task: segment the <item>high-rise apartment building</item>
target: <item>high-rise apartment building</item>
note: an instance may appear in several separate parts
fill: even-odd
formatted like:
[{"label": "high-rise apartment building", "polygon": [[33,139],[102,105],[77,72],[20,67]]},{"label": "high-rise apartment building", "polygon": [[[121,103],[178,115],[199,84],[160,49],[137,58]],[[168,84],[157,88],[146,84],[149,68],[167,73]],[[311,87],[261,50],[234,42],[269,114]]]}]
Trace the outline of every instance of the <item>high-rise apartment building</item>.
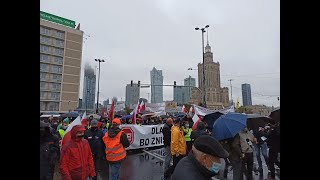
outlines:
[{"label": "high-rise apartment building", "polygon": [[82,53],[83,31],[75,28],[75,22],[67,19],[43,12],[40,12],[40,112],[57,112],[61,113],[71,111],[78,107],[80,80]]}]

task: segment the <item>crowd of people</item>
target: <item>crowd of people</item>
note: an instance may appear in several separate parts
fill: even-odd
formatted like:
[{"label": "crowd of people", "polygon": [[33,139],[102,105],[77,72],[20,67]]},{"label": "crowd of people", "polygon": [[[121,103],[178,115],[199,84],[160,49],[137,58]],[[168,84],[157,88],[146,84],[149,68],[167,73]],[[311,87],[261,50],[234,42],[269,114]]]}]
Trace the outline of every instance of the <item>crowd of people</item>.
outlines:
[{"label": "crowd of people", "polygon": [[58,120],[51,117],[44,121],[40,121],[40,180],[52,180],[54,174],[55,166],[60,166],[58,168],[63,180],[80,180],[97,179],[97,175],[100,167],[98,164],[101,159],[106,160],[109,165],[109,180],[119,180],[121,163],[126,156],[126,148],[130,145],[127,136],[119,127],[121,124],[120,118],[116,118],[111,121],[103,119],[97,120],[91,116],[87,119],[82,120],[81,124],[73,126],[70,132],[71,140],[64,144],[63,137],[66,135],[65,132],[74,119],[70,118],[66,118],[60,122]]},{"label": "crowd of people", "polygon": [[[251,129],[245,128],[232,138],[218,141],[211,136],[215,132],[210,132],[206,123],[202,121],[198,122],[196,128],[192,129],[194,123],[190,115],[186,114],[183,116],[153,117],[145,118],[140,115],[137,116],[137,124],[149,125],[164,124],[162,131],[163,135],[165,153],[164,170],[164,174],[163,179],[181,180],[186,179],[193,179],[206,180],[218,175],[222,168],[222,160],[225,160],[224,175],[225,179],[228,173],[228,166],[232,166],[233,172],[233,180],[242,180],[245,175],[248,180],[252,180],[254,170],[262,177],[263,172],[261,152],[270,171],[269,180],[275,180],[275,164],[280,168],[280,163],[278,160],[278,154],[280,151],[280,123],[274,121],[264,127],[259,127],[259,129]],[[122,124],[131,124],[130,120],[115,117],[112,121],[104,117],[97,120],[91,116],[87,119],[82,120],[82,125],[76,125],[71,130],[71,141],[63,145],[61,141],[65,134],[65,131],[74,119],[72,118],[66,118],[62,120],[58,120],[51,117],[44,121],[40,121],[40,178],[45,180],[52,179],[55,167],[58,164],[63,180],[78,180],[97,179],[97,177],[100,159],[107,161],[109,165],[109,180],[119,180],[120,174],[121,163],[126,156],[126,148],[130,145],[127,136],[119,127]],[[258,168],[253,168],[254,151],[258,162]],[[266,152],[269,147],[269,153]]]},{"label": "crowd of people", "polygon": [[[262,179],[263,175],[263,171],[261,155],[262,154],[270,172],[268,175],[268,179],[273,180],[275,179],[275,164],[280,168],[280,163],[278,159],[278,155],[280,152],[280,122],[271,121],[269,124],[264,127],[259,127],[259,129],[248,129],[247,126],[232,138],[216,141],[211,135],[215,132],[210,132],[205,122],[199,122],[195,131],[190,130],[190,122],[180,118],[176,119],[168,118],[163,128],[164,145],[166,154],[164,166],[165,166],[164,179],[182,179],[188,177],[197,177],[197,179],[209,179],[218,173],[221,167],[221,163],[219,158],[223,158],[226,165],[224,169],[224,173],[220,175],[227,179],[228,167],[231,166],[233,170],[233,180],[243,180],[245,175],[248,180],[252,180],[254,170]],[[207,137],[206,143],[199,147],[196,142],[200,137],[206,139]],[[254,151],[255,151],[258,164],[258,168],[254,169]],[[204,160],[199,157],[199,153],[211,158],[211,160]],[[170,166],[171,157],[174,165]],[[212,150],[208,152],[205,150],[212,148]],[[197,159],[198,163],[190,163],[196,161]],[[190,167],[190,171],[185,169]],[[224,153],[224,149],[228,154]],[[266,152],[269,148],[269,153]],[[185,173],[180,172],[185,171]]]}]

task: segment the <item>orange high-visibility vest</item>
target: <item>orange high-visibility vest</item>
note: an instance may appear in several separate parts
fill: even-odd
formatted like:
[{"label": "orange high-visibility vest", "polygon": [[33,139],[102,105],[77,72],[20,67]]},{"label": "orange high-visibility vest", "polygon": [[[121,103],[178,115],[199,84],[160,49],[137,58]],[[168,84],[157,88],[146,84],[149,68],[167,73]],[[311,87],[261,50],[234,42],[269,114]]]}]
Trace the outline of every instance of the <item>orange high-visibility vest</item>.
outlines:
[{"label": "orange high-visibility vest", "polygon": [[106,153],[106,157],[107,161],[118,161],[124,159],[126,156],[126,151],[122,144],[121,144],[120,140],[121,134],[122,136],[123,131],[120,131],[115,137],[111,138],[108,135],[108,131],[103,138],[103,142],[104,141],[106,147],[105,151]]}]

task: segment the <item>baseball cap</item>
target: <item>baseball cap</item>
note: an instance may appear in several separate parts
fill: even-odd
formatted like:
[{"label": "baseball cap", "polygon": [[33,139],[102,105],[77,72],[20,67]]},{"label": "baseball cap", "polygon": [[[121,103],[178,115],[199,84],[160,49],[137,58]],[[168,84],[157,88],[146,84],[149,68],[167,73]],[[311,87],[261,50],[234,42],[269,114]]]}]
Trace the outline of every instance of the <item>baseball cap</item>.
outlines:
[{"label": "baseball cap", "polygon": [[222,146],[217,140],[212,137],[208,135],[204,135],[197,138],[194,143],[194,147],[198,150],[204,153],[208,154],[221,158],[226,158],[230,155],[229,154]]},{"label": "baseball cap", "polygon": [[112,124],[116,124],[120,125],[121,123],[120,119],[116,118],[112,120]]}]

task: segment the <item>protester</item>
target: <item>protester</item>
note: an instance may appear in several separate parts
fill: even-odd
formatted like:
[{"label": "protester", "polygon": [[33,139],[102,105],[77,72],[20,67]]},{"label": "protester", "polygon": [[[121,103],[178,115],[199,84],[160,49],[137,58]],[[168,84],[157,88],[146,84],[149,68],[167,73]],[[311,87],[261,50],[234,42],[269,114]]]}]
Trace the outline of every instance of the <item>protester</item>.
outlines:
[{"label": "protester", "polygon": [[268,134],[266,133],[264,128],[260,126],[258,130],[253,130],[253,133],[254,135],[257,139],[257,143],[255,145],[256,156],[258,163],[258,171],[261,178],[263,175],[263,169],[262,165],[261,154],[260,152],[262,152],[262,154],[266,163],[267,164],[268,164],[267,149],[267,144],[266,142]]},{"label": "protester", "polygon": [[210,134],[206,131],[206,127],[205,125],[202,121],[198,123],[197,128],[195,131],[192,131],[190,137],[192,141],[194,141],[199,137],[204,135],[208,135]]},{"label": "protester", "polygon": [[187,121],[186,120],[183,127],[182,127],[184,132],[185,142],[186,140],[187,149],[186,154],[188,154],[192,147],[192,144],[191,137],[190,137],[192,132],[192,128],[190,127],[189,126],[189,122]]},{"label": "protester", "polygon": [[71,130],[71,140],[66,144],[62,146],[60,162],[60,172],[62,176],[63,180],[86,180],[95,176],[96,176],[93,159],[91,150],[88,141],[83,138],[84,136],[85,128],[81,125],[75,125]]},{"label": "protester", "polygon": [[[103,136],[103,132],[99,129],[98,128],[98,121],[96,120],[92,120],[91,123],[91,128],[85,131],[84,135],[84,139],[88,140],[92,154],[93,159],[95,168],[96,175],[97,174],[100,160],[102,159],[104,153],[103,152],[105,148],[105,146],[103,140],[102,141]],[[96,176],[92,179],[95,180],[97,179],[97,176]]]},{"label": "protester", "polygon": [[269,132],[267,143],[268,141],[269,152],[268,165],[270,169],[270,175],[269,179],[271,180],[275,180],[275,169],[274,164],[276,164],[280,169],[280,163],[278,160],[278,153],[280,153],[280,123],[276,124],[273,121],[271,126],[270,133]]},{"label": "protester", "polygon": [[171,128],[173,124],[173,122],[172,118],[168,118],[166,121],[166,122],[163,127],[162,131],[164,144],[165,152],[164,170],[165,173],[168,169],[170,165],[171,159],[171,151],[170,147],[171,141]]},{"label": "protester", "polygon": [[59,139],[50,132],[50,125],[51,124],[40,121],[40,180],[53,180],[54,168],[59,159],[60,152],[59,143]]},{"label": "protester", "polygon": [[61,138],[61,140],[64,136],[65,132],[68,127],[67,121],[66,123],[64,120],[61,127],[58,131]]},{"label": "protester", "polygon": [[226,149],[229,154],[229,158],[231,165],[233,169],[233,180],[240,180],[243,175],[241,169],[242,171],[242,160],[244,157],[244,155],[241,150],[240,139],[240,137],[238,133],[235,137],[225,140],[225,143],[223,143],[223,147]]},{"label": "protester", "polygon": [[212,177],[218,174],[222,166],[220,158],[227,158],[229,155],[227,151],[223,148],[219,142],[212,137],[207,135],[203,135],[196,140],[193,145],[191,152],[178,163],[172,175],[171,180],[188,180],[186,179],[195,180],[211,180]]},{"label": "protester", "polygon": [[120,172],[121,164],[122,160],[126,157],[126,152],[125,148],[129,147],[130,144],[128,140],[127,135],[118,127],[122,124],[121,123],[120,119],[116,118],[112,120],[112,126],[108,132],[107,132],[103,138],[104,143],[106,147],[106,160],[108,161],[109,165],[109,180],[119,180],[120,178]]},{"label": "protester", "polygon": [[[242,161],[242,173],[246,175],[247,179],[248,180],[253,180],[253,173],[252,175],[253,167],[253,161],[254,163],[253,154],[253,143],[256,143],[256,139],[250,131],[249,132],[247,128],[244,128],[239,134],[240,138],[240,142],[242,153],[244,153],[244,157]],[[240,177],[241,180],[244,178],[241,178],[242,176]]]},{"label": "protester", "polygon": [[178,163],[186,154],[186,143],[181,126],[182,122],[182,118],[177,118],[174,120],[174,124],[171,128],[171,150],[171,154],[173,158],[173,165],[169,167],[169,168],[164,174],[164,178],[166,179],[170,177],[174,171],[175,168]]}]

